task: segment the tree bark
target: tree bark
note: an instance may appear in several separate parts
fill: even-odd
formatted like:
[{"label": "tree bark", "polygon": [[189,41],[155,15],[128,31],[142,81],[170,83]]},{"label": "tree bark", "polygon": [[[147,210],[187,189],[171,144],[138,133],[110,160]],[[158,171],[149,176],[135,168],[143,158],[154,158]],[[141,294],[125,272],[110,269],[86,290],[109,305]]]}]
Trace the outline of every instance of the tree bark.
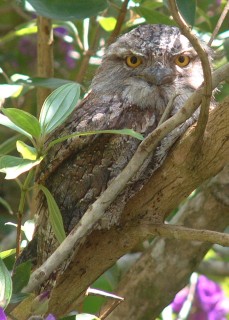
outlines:
[{"label": "tree bark", "polygon": [[[155,319],[161,312],[173,299],[176,293],[186,285],[189,279],[190,275],[196,268],[211,246],[210,244],[193,241],[187,241],[172,239],[165,239],[156,237],[151,247],[147,250],[130,270],[121,282],[117,294],[125,298],[125,301],[117,307],[107,319],[112,320],[119,320],[125,318],[132,320],[149,319]],[[200,192],[194,197],[189,199],[182,207],[173,219],[171,223],[187,226],[193,228],[204,228],[212,230],[223,231],[229,222],[229,187],[229,165],[222,172],[203,185]]]},{"label": "tree bark", "polygon": [[[202,152],[195,153],[194,135],[195,127],[194,125],[174,147],[167,158],[163,166],[158,170],[155,173],[147,183],[127,204],[122,215],[122,219],[119,227],[115,226],[108,230],[96,230],[91,233],[81,247],[66,272],[58,279],[57,286],[54,288],[49,305],[49,311],[59,316],[65,314],[69,311],[75,309],[78,298],[84,293],[88,286],[108,268],[113,265],[117,259],[127,252],[144,239],[145,235],[141,231],[141,223],[145,222],[150,223],[154,223],[154,218],[159,213],[165,217],[186,197],[196,188],[207,179],[217,174],[226,164],[229,158],[229,140],[228,142],[229,130],[228,122],[229,116],[229,99],[227,99],[211,112],[208,124],[200,151]],[[188,261],[192,270],[202,258],[209,246],[205,244],[198,247],[198,251],[202,252],[198,259],[193,260],[193,256],[189,256]],[[208,227],[217,230],[223,230],[228,221],[220,216],[218,220],[211,219],[211,223]],[[179,257],[175,264],[182,264]],[[194,227],[198,227],[193,217]],[[63,296],[62,292],[68,292],[68,294]],[[186,282],[183,278],[182,286]],[[61,304],[58,302],[61,295]],[[173,292],[169,298],[172,299]],[[206,229],[206,224],[202,226]],[[201,219],[204,219],[201,214]],[[189,249],[188,241],[187,245]]]}]

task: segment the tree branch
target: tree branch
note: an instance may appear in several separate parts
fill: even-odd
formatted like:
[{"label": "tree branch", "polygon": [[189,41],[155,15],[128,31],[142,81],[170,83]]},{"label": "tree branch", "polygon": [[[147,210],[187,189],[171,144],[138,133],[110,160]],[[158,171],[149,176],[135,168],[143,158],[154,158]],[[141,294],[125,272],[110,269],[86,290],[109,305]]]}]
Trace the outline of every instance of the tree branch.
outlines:
[{"label": "tree branch", "polygon": [[221,26],[226,17],[227,13],[228,15],[229,7],[229,0],[228,0],[220,17],[212,34],[210,39],[208,43],[208,44],[210,47],[212,43],[218,33]]},{"label": "tree branch", "polygon": [[[117,293],[125,298],[125,302],[116,309],[106,320],[117,320],[125,318],[132,320],[149,320],[158,316],[165,306],[169,304],[179,290],[186,285],[189,279],[190,275],[196,268],[210,247],[210,244],[193,241],[189,242],[176,239],[165,239],[157,237],[150,248],[145,251],[136,263],[124,277],[119,286]],[[226,205],[215,196],[213,191],[216,185],[221,185],[221,195],[229,200],[229,196],[227,190],[227,182],[229,178],[229,167],[216,177],[204,184],[199,192],[194,198],[190,198],[181,208],[172,221],[172,223],[184,225],[193,228],[205,228],[223,231],[229,222],[229,217],[228,212],[229,206]],[[222,177],[227,177],[227,180],[223,182]]]},{"label": "tree branch", "polygon": [[[188,118],[189,118],[197,107],[201,97],[202,89],[200,89],[188,99],[183,108],[172,117],[164,122],[147,137],[139,146],[136,152],[128,164],[124,169],[112,182],[109,186],[86,212],[79,223],[74,228],[68,236],[57,249],[46,261],[46,262],[33,273],[27,286],[24,291],[27,292],[31,292],[37,288],[42,282],[46,280],[49,276],[68,256],[76,245],[92,228],[95,224],[103,215],[105,211],[123,189],[131,178],[137,173],[141,166],[147,158],[153,151],[161,140],[164,137],[171,131]],[[229,64],[220,70],[223,72],[216,71],[214,80],[222,78],[225,76],[224,72],[228,72],[229,68]],[[215,80],[214,85],[218,85]]]},{"label": "tree branch", "polygon": [[[193,141],[193,135],[194,127],[192,127],[178,143],[174,147],[167,158],[162,167],[157,170],[151,178],[144,186],[126,205],[123,212],[119,226],[114,226],[108,230],[94,230],[79,249],[75,257],[64,274],[59,277],[57,285],[52,292],[49,308],[49,312],[53,312],[57,315],[65,314],[69,311],[75,309],[77,299],[87,288],[91,283],[108,268],[120,257],[127,252],[144,239],[144,235],[140,232],[137,227],[142,228],[141,225],[144,221],[155,223],[155,218],[158,214],[162,217],[167,215],[186,197],[198,186],[205,180],[219,172],[228,160],[229,152],[229,142],[227,138],[229,135],[229,129],[227,121],[229,114],[229,99],[228,99],[211,112],[202,148],[202,153],[190,162],[189,159],[189,154]],[[34,273],[28,287],[26,288],[27,292],[35,288],[40,277],[45,279],[43,272],[47,272],[44,268],[45,264]],[[65,251],[58,248],[48,261],[48,267],[51,269],[50,261],[56,263],[54,258],[60,261],[60,256]],[[217,224],[213,229],[220,231],[217,226],[222,224],[220,217],[218,225],[214,219],[210,219]],[[67,243],[72,241],[71,233],[68,237]],[[63,296],[61,292],[68,292],[68,296]],[[189,225],[189,227],[198,227],[198,223],[193,225]],[[59,302],[60,293],[62,297],[61,305]],[[206,225],[207,229],[211,229],[210,225]],[[228,222],[225,218],[223,224]],[[134,223],[137,228],[132,228]],[[199,227],[205,228],[204,224]],[[54,264],[53,269],[57,268]],[[82,233],[82,224],[80,227]]]},{"label": "tree branch", "polygon": [[109,45],[114,42],[119,34],[120,34],[121,28],[124,22],[127,11],[127,5],[128,7],[129,0],[124,0],[120,9],[119,16],[118,14],[117,21],[115,27],[108,40],[107,43]]},{"label": "tree branch", "polygon": [[[168,0],[169,5],[171,13],[175,21],[176,21],[182,32],[189,40],[193,46],[197,53],[201,61],[203,71],[204,79],[204,83],[202,97],[200,113],[198,120],[196,131],[196,141],[202,139],[206,125],[207,125],[209,110],[212,94],[212,80],[211,69],[208,56],[205,50],[196,36],[192,34],[190,28],[180,14],[175,0]],[[197,146],[201,146],[200,142]]]},{"label": "tree branch", "polygon": [[[38,30],[37,53],[37,77],[44,77],[48,78],[53,76],[54,72],[53,61],[53,34],[52,23],[50,19],[44,17],[38,16],[37,20]],[[37,111],[38,115],[44,101],[50,93],[50,89],[42,88],[37,88],[37,104],[38,106]]]}]

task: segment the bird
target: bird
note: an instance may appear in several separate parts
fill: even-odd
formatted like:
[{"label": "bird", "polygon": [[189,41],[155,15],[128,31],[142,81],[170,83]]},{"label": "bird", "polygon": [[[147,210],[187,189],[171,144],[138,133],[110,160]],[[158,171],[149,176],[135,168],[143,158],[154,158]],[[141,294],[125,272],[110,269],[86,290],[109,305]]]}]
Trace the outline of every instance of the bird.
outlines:
[{"label": "bird", "polygon": [[[203,73],[200,58],[189,41],[177,27],[158,24],[143,24],[122,35],[107,48],[91,84],[89,94],[81,100],[67,120],[49,137],[49,141],[76,132],[128,128],[140,133],[145,137],[155,130],[169,102],[176,93],[169,117],[173,115],[181,109],[187,99],[204,81]],[[42,163],[37,176],[37,181],[45,185],[53,195],[60,209],[66,234],[69,234],[91,204],[96,200],[128,163],[141,142],[132,136],[115,134],[96,134],[93,135],[68,139],[52,148]],[[164,138],[159,144],[154,155],[150,156],[144,169],[128,186],[128,193],[124,191],[122,201],[116,201],[111,212],[106,212],[108,224],[118,223],[125,201],[139,189],[147,178],[160,166],[169,154],[169,150],[174,143],[198,117],[198,109],[190,118]],[[53,251],[57,248],[58,244],[48,219],[47,205],[44,196],[38,193],[36,213],[37,213],[36,242],[37,266],[41,265]],[[202,43],[211,63],[212,57],[212,51],[206,44]]]}]

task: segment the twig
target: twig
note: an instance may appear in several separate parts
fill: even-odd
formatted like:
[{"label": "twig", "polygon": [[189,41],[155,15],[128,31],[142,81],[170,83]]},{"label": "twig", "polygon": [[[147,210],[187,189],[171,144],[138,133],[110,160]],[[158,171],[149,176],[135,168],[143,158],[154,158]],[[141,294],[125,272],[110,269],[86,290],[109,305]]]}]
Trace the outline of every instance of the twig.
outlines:
[{"label": "twig", "polygon": [[[191,116],[200,103],[203,89],[199,89],[187,100],[183,108],[172,117],[163,123],[150,134],[139,146],[136,152],[124,170],[117,176],[103,193],[87,210],[79,223],[55,251],[44,263],[41,267],[34,271],[27,286],[23,291],[26,292],[31,292],[46,280],[49,276],[69,255],[77,244],[91,229],[96,222],[103,216],[104,212],[123,189],[127,183],[136,173],[160,140],[164,137],[177,126],[182,123]],[[228,76],[229,70],[229,63],[214,72],[213,77],[213,86],[215,87]]]},{"label": "twig", "polygon": [[111,302],[107,308],[106,306],[106,310],[102,311],[102,312],[99,316],[99,317],[101,320],[106,319],[106,318],[109,314],[113,312],[113,310],[117,308],[117,306],[123,301],[119,300],[115,300]]},{"label": "twig", "polygon": [[[196,36],[192,34],[190,29],[180,14],[175,0],[168,0],[170,10],[174,19],[179,26],[182,32],[189,40],[193,46],[197,53],[201,61],[203,72],[204,77],[203,92],[200,113],[196,129],[196,140],[202,139],[207,123],[208,119],[209,109],[212,93],[212,80],[211,69],[209,61],[208,56]],[[201,142],[197,145],[201,146]]]},{"label": "twig", "polygon": [[108,46],[109,45],[115,41],[117,37],[120,33],[123,22],[124,22],[127,11],[127,8],[129,0],[125,0],[122,5],[120,9],[119,15],[118,15],[116,24],[114,29],[107,41]]},{"label": "twig", "polygon": [[180,240],[197,241],[204,242],[215,243],[219,244],[223,246],[229,246],[229,234],[209,230],[199,229],[194,229],[181,226],[168,224],[156,225],[148,225],[144,224],[141,231],[147,234],[155,235],[163,237],[175,239]]},{"label": "twig", "polygon": [[229,0],[227,2],[227,3],[224,8],[223,12],[222,12],[220,17],[213,32],[211,37],[208,43],[208,44],[210,47],[212,43],[218,33],[221,26],[229,10]]},{"label": "twig", "polygon": [[100,31],[99,33],[100,27],[99,25],[98,25],[95,31],[95,35],[90,46],[88,50],[83,53],[83,55],[84,55],[82,60],[80,63],[80,68],[77,74],[76,78],[76,82],[81,83],[82,83],[84,77],[89,64],[90,59],[95,52],[97,47],[98,41],[100,37]]},{"label": "twig", "polygon": [[184,302],[182,307],[176,320],[183,320],[187,319],[192,307],[194,300],[196,288],[198,281],[198,277],[197,273],[193,273],[191,276],[190,281],[190,283],[188,295],[185,302]]},{"label": "twig", "polygon": [[173,103],[176,98],[176,97],[180,95],[180,93],[175,93],[170,99],[162,116],[158,124],[158,126],[160,125],[169,118],[171,112],[173,108]]}]

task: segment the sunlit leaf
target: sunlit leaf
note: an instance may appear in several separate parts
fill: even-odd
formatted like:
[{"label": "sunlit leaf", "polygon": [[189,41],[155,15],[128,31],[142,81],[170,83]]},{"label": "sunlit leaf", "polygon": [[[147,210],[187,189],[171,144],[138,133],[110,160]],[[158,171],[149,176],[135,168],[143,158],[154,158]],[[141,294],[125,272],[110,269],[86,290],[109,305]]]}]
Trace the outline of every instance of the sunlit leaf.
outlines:
[{"label": "sunlit leaf", "polygon": [[97,13],[103,11],[107,6],[107,0],[70,0],[66,1],[60,0],[54,0],[50,1],[44,0],[27,0],[33,7],[39,15],[47,17],[53,19],[72,20],[79,19],[83,19],[92,16],[97,15]]},{"label": "sunlit leaf", "polygon": [[8,304],[10,300],[12,293],[12,282],[10,274],[5,265],[3,261],[0,258],[0,307],[5,308]]},{"label": "sunlit leaf", "polygon": [[101,26],[104,30],[110,32],[108,31],[112,31],[115,27],[117,20],[113,17],[98,17],[98,21]]},{"label": "sunlit leaf", "polygon": [[2,109],[3,112],[14,124],[22,129],[34,137],[37,138],[40,136],[41,132],[41,130],[39,122],[34,116],[27,112],[16,108],[9,108],[5,109],[6,108]]},{"label": "sunlit leaf", "polygon": [[28,35],[37,33],[37,28],[36,23],[35,21],[31,21],[24,24],[19,25],[14,31],[9,32],[5,34],[5,35],[0,38],[0,43],[3,43],[7,41],[10,41],[17,37],[20,37]]},{"label": "sunlit leaf", "polygon": [[97,130],[93,131],[77,132],[70,135],[67,135],[60,138],[54,140],[49,144],[48,149],[55,145],[56,144],[64,141],[71,138],[82,136],[94,135],[99,134],[115,134],[128,135],[133,137],[137,139],[142,141],[145,138],[139,133],[138,133],[131,129],[122,129],[118,130]]},{"label": "sunlit leaf", "polygon": [[0,252],[0,259],[4,259],[16,253],[16,249],[11,249],[4,251]]},{"label": "sunlit leaf", "polygon": [[60,243],[66,238],[66,234],[65,234],[62,216],[57,204],[54,198],[48,189],[42,185],[39,185],[39,187],[43,192],[45,195],[47,202],[48,206],[50,223],[51,223],[54,233],[57,239]]},{"label": "sunlit leaf", "polygon": [[37,159],[37,153],[36,149],[26,144],[22,141],[18,140],[16,143],[16,147],[18,152],[21,154],[24,159],[35,160]]},{"label": "sunlit leaf", "polygon": [[40,117],[39,121],[40,121],[42,132],[44,134],[50,133],[52,131],[58,126],[63,123],[65,119],[69,116],[76,106],[80,93],[80,86],[74,82],[70,84],[66,84],[62,86],[54,91],[52,93],[45,101],[41,110]]},{"label": "sunlit leaf", "polygon": [[7,117],[0,113],[0,125],[2,125],[7,127],[22,134],[26,136],[31,140],[32,138],[31,134],[30,134],[16,125]]},{"label": "sunlit leaf", "polygon": [[30,261],[25,261],[27,262],[22,263],[16,267],[12,278],[13,286],[13,293],[15,294],[20,292],[28,283],[30,276],[30,275],[32,264]]},{"label": "sunlit leaf", "polygon": [[10,97],[14,97],[15,98],[19,96],[23,88],[23,86],[22,85],[14,84],[1,84],[0,87],[0,98],[2,99]]},{"label": "sunlit leaf", "polygon": [[6,174],[5,179],[14,179],[24,172],[28,171],[32,168],[37,165],[41,162],[43,158],[41,158],[37,160],[32,160],[24,159],[8,155],[0,157],[0,172],[2,172]]}]

